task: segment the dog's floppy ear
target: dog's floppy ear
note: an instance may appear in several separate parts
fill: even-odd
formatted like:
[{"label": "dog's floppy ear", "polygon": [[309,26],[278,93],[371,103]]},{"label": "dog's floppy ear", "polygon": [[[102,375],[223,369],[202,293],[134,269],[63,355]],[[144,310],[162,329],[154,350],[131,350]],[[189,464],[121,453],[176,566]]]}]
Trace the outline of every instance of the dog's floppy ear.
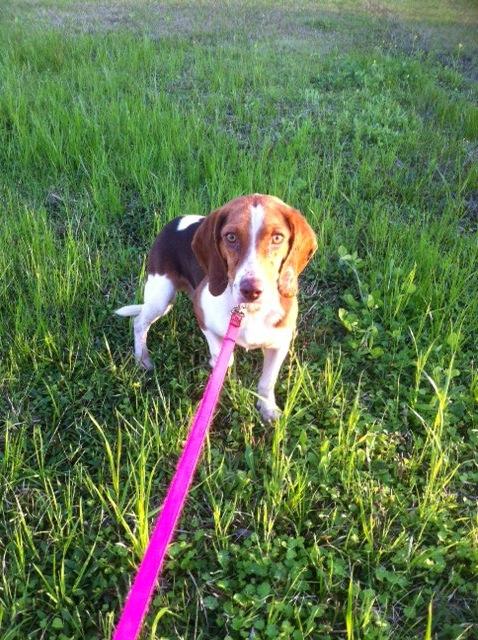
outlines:
[{"label": "dog's floppy ear", "polygon": [[228,285],[227,264],[219,250],[220,232],[227,215],[227,211],[224,206],[208,215],[194,234],[191,246],[199,264],[207,275],[209,289],[212,295],[217,296],[222,294]]},{"label": "dog's floppy ear", "polygon": [[281,267],[278,284],[279,292],[283,297],[294,297],[298,291],[298,276],[303,270],[316,250],[317,246],[316,236],[313,230],[304,217],[299,211],[290,207],[285,207],[280,211],[284,216],[291,231],[291,237],[289,251]]}]

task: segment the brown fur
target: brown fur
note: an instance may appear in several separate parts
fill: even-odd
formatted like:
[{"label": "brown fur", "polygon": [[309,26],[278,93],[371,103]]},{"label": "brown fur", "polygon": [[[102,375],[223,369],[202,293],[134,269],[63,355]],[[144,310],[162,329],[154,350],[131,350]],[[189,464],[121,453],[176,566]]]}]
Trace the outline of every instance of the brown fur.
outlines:
[{"label": "brown fur", "polygon": [[290,228],[291,236],[289,252],[281,268],[279,282],[279,291],[282,296],[287,297],[293,297],[297,295],[298,291],[298,275],[302,272],[317,248],[317,243],[315,233],[306,220],[297,210],[289,207],[283,207],[281,212]]},{"label": "brown fur", "polygon": [[[203,314],[198,303],[200,290],[207,284],[213,296],[220,295],[234,278],[237,270],[244,259],[250,243],[250,206],[262,205],[265,213],[264,224],[257,237],[256,248],[261,263],[270,285],[278,287],[281,305],[284,310],[284,316],[275,326],[285,326],[295,323],[297,312],[296,296],[298,291],[298,275],[302,272],[317,246],[314,232],[301,213],[272,196],[255,194],[236,198],[214,211],[202,220],[192,224],[182,231],[176,229],[181,218],[177,218],[165,226],[154,242],[148,257],[148,274],[167,274],[177,290],[185,291],[194,301],[195,312],[200,325],[204,327]],[[271,247],[271,236],[278,234],[284,238],[281,246]],[[229,233],[234,233],[238,239],[235,245],[227,242],[224,237]]]},{"label": "brown fur", "polygon": [[[303,270],[317,248],[315,233],[299,211],[288,206],[275,197],[255,194],[237,198],[229,202],[209,215],[193,237],[192,248],[201,266],[209,278],[209,287],[212,295],[220,295],[234,278],[237,268],[243,260],[249,244],[248,237],[250,225],[250,207],[260,205],[265,209],[265,223],[257,239],[256,247],[261,263],[271,282],[277,281],[277,259],[273,260],[271,256],[270,239],[272,233],[281,233],[285,240],[278,253],[282,259],[277,286],[281,297],[281,304],[287,317],[294,304],[290,301],[298,294],[298,276]],[[223,237],[230,232],[235,233],[238,239],[237,248],[226,243]],[[282,321],[276,326],[284,326]]]}]

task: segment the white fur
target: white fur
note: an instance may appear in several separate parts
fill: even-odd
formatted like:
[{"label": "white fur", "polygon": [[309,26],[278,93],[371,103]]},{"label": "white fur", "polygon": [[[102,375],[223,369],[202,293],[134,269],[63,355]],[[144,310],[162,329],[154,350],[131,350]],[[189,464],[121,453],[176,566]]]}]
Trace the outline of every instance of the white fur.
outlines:
[{"label": "white fur", "polygon": [[290,344],[290,339],[277,349],[263,349],[264,362],[263,363],[263,370],[258,385],[258,390],[259,398],[257,406],[264,419],[268,421],[279,418],[280,412],[276,403],[274,390],[278,375],[283,362],[288,352]]},{"label": "white fur", "polygon": [[114,314],[124,317],[130,317],[137,316],[141,311],[143,305],[128,305],[115,310]]},{"label": "white fur", "polygon": [[177,227],[177,231],[182,231],[186,229],[193,224],[194,224],[205,217],[204,216],[198,215],[188,215],[181,217],[178,223]]},{"label": "white fur", "polygon": [[[218,338],[218,336],[213,332],[206,329],[201,329],[206,339],[208,344],[211,357],[210,358],[209,363],[212,369],[215,365],[221,349],[222,343],[222,338]],[[228,365],[228,367],[232,366],[234,360],[234,356],[232,353]]]},{"label": "white fur", "polygon": [[[245,349],[264,348],[279,348],[286,342],[290,342],[292,335],[292,329],[288,327],[274,327],[284,313],[263,305],[256,310],[252,311],[247,310],[241,325],[237,343]],[[200,296],[200,303],[204,316],[204,323],[208,330],[221,337],[225,335],[232,310],[237,305],[229,287],[219,296],[213,296],[206,285],[202,290]],[[249,305],[245,305],[248,310]]]},{"label": "white fur", "polygon": [[250,221],[249,237],[250,239],[248,250],[242,264],[236,273],[232,286],[236,303],[241,302],[242,297],[240,291],[241,281],[245,278],[251,278],[263,283],[265,282],[264,274],[257,255],[256,245],[258,234],[264,222],[265,212],[261,205],[251,206],[250,211],[251,216]]},{"label": "white fur", "polygon": [[134,351],[137,362],[146,369],[153,369],[153,364],[150,358],[146,343],[147,339],[147,335],[150,327],[158,318],[163,316],[169,311],[176,292],[175,288],[172,282],[166,275],[150,274],[147,279],[144,290],[144,302],[139,313],[134,320]]},{"label": "white fur", "polygon": [[[279,416],[280,412],[276,404],[274,390],[280,368],[288,352],[294,329],[290,327],[274,327],[283,314],[273,309],[261,305],[258,309],[252,312],[247,311],[243,319],[237,341],[239,345],[246,349],[262,348],[264,356],[263,371],[258,386],[258,393],[260,397],[257,404],[259,410],[264,419],[268,421],[275,419]],[[204,323],[207,329],[202,331],[207,339],[211,354],[210,363],[213,367],[219,353],[222,337],[226,332],[232,310],[236,304],[233,293],[229,286],[220,296],[213,296],[206,285],[202,290],[200,296],[200,303],[204,316]]]}]

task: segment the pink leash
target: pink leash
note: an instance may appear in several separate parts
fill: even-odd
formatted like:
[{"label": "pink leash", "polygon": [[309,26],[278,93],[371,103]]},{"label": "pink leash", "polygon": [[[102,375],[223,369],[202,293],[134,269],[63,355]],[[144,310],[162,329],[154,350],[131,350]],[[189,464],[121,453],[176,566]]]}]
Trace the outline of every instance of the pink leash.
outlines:
[{"label": "pink leash", "polygon": [[242,312],[237,307],[232,313],[228,328],[223,340],[220,353],[210,376],[201,401],[193,419],[185,446],[178,462],[175,474],[170,484],[164,503],[153,530],[144,556],[137,571],[134,581],[130,589],[120,618],[113,636],[113,640],[136,640],[141,630],[143,620],[148,610],[155,586],[160,573],[166,552],[182,510],[199,458],[206,434],[212,418],[224,380],[230,357],[234,349],[243,316]]}]

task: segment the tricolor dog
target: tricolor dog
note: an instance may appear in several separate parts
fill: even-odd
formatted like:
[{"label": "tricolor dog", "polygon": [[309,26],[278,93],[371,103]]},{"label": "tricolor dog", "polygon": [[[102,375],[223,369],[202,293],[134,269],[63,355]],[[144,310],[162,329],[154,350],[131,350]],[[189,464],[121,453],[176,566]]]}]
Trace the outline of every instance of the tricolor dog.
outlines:
[{"label": "tricolor dog", "polygon": [[232,309],[239,304],[245,304],[245,313],[237,343],[246,349],[261,348],[264,356],[263,369],[258,385],[258,409],[265,420],[274,420],[279,414],[273,392],[280,368],[287,354],[296,325],[297,313],[298,276],[304,269],[317,247],[315,234],[301,213],[274,196],[254,194],[236,198],[207,216],[187,215],[174,219],[165,226],[156,239],[149,254],[143,304],[123,307],[115,312],[122,316],[134,316],[134,351],[137,362],[147,370],[153,367],[146,344],[148,331],[152,323],[169,311],[177,291],[185,291],[192,300],[196,317],[209,345],[211,367],[215,364],[228,325]]}]

